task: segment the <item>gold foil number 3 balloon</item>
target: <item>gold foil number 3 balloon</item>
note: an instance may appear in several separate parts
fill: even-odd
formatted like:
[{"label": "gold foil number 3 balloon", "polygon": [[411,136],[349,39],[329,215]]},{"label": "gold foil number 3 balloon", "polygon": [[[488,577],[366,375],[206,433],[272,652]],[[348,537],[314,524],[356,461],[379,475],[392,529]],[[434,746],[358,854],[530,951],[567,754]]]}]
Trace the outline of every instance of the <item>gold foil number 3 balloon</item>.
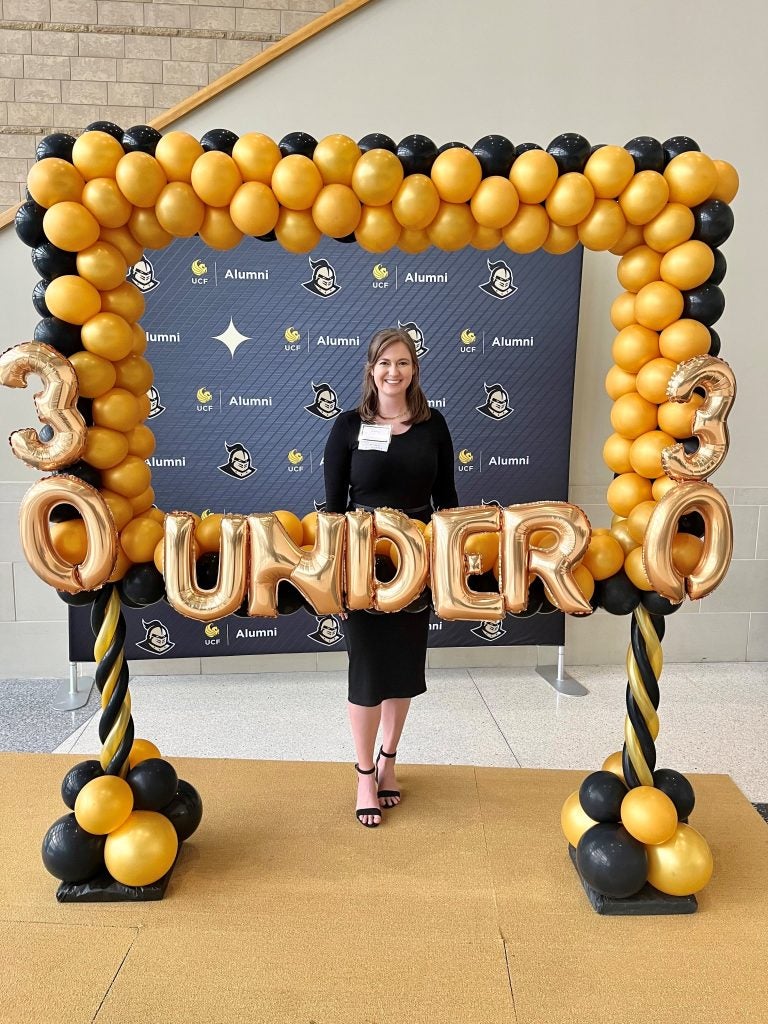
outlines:
[{"label": "gold foil number 3 balloon", "polygon": [[664,470],[670,478],[680,481],[699,481],[707,478],[718,468],[727,455],[729,443],[727,418],[735,397],[736,387],[734,375],[729,365],[720,359],[704,354],[687,360],[679,365],[669,381],[667,388],[668,399],[675,402],[687,402],[693,397],[695,389],[702,388],[705,392],[704,402],[694,413],[693,434],[699,441],[699,449],[694,453],[687,454],[681,442],[663,450],[661,458]]}]

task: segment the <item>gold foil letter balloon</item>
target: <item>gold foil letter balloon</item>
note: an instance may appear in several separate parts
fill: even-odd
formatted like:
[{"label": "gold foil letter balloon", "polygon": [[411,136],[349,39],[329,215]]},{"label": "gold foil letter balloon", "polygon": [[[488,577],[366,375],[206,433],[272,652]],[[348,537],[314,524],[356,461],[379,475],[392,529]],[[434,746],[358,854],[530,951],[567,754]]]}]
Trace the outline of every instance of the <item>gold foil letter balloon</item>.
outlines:
[{"label": "gold foil letter balloon", "polygon": [[[528,600],[528,574],[533,573],[539,575],[560,609],[571,614],[591,614],[593,609],[579,588],[573,576],[573,568],[586,553],[590,538],[590,524],[583,510],[564,502],[542,502],[525,505],[511,506],[503,510],[503,536],[501,554],[501,577],[505,608],[512,613],[524,610]],[[530,545],[531,535],[535,530],[549,530],[556,534],[557,543],[545,549]]]},{"label": "gold foil letter balloon", "polygon": [[688,454],[681,443],[670,446],[662,454],[662,465],[667,475],[676,480],[701,480],[711,475],[720,465],[727,455],[729,443],[727,418],[735,397],[736,387],[734,375],[729,365],[720,359],[707,355],[699,355],[685,361],[675,371],[668,383],[667,396],[671,401],[683,403],[691,399],[697,387],[705,390],[705,401],[695,412],[693,422],[693,435],[699,439],[699,449],[694,453]]},{"label": "gold foil letter balloon", "polygon": [[344,545],[346,518],[341,515],[318,513],[316,538],[313,550],[305,551],[291,540],[279,522],[272,514],[263,513],[247,516],[250,541],[249,615],[271,617],[277,616],[277,589],[280,579],[289,580],[313,606],[319,614],[333,614],[343,610]]},{"label": "gold foil letter balloon", "polygon": [[469,536],[479,533],[496,532],[500,529],[501,511],[494,505],[446,510],[434,514],[432,521],[431,580],[434,607],[438,616],[448,619],[483,620],[503,619],[505,613],[501,595],[476,593],[469,590],[466,579],[468,572],[477,572],[479,559],[468,562],[464,554],[465,541]]},{"label": "gold foil letter balloon", "polygon": [[373,535],[373,518],[370,512],[353,511],[346,514],[345,577],[345,593],[346,605],[351,611],[372,608],[375,582],[374,573],[374,557],[375,547]]},{"label": "gold foil letter balloon", "polygon": [[28,377],[33,374],[43,379],[44,388],[33,397],[40,422],[53,428],[53,436],[49,442],[41,441],[36,430],[31,428],[14,431],[8,440],[16,457],[37,470],[54,470],[70,464],[80,458],[86,442],[86,425],[76,406],[78,391],[77,377],[73,365],[52,347],[41,343],[28,342],[6,351],[0,357],[0,384],[16,388],[26,387]]},{"label": "gold foil letter balloon", "polygon": [[375,536],[389,538],[399,555],[395,577],[388,583],[375,582],[374,601],[376,608],[381,611],[390,612],[402,609],[417,597],[425,587],[429,570],[426,542],[422,534],[406,515],[390,509],[377,509],[374,514]]},{"label": "gold foil letter balloon", "polygon": [[219,552],[219,566],[217,584],[212,590],[201,589],[197,584],[194,547],[195,519],[190,513],[176,512],[165,517],[164,574],[168,602],[179,613],[196,620],[208,622],[234,613],[243,602],[247,585],[247,556],[248,536],[246,517],[238,515],[226,515],[222,518]]}]

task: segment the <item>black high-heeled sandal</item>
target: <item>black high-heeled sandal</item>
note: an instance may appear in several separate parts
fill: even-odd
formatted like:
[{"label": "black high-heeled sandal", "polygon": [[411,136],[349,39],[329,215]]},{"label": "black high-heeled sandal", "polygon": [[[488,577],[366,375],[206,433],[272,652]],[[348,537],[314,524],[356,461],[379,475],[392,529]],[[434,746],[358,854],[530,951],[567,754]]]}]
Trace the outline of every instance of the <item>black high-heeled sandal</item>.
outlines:
[{"label": "black high-heeled sandal", "polygon": [[[373,823],[367,823],[362,820],[363,816],[370,815],[378,816],[381,820],[381,806],[374,808],[364,808],[356,809],[356,816],[359,822],[366,827],[371,828],[378,827],[381,821]],[[370,775],[376,772],[375,766],[368,770],[360,769],[359,764],[355,763],[354,767],[357,772],[362,775]]]},{"label": "black high-heeled sandal", "polygon": [[[401,794],[399,790],[378,790],[377,794],[379,799],[386,798],[401,798]],[[382,746],[376,759],[375,768],[379,767],[378,766],[379,759],[383,756],[387,758],[396,758],[397,750],[393,753],[388,753],[384,751]],[[383,809],[390,809],[398,804],[391,804],[389,805],[384,805]]]}]

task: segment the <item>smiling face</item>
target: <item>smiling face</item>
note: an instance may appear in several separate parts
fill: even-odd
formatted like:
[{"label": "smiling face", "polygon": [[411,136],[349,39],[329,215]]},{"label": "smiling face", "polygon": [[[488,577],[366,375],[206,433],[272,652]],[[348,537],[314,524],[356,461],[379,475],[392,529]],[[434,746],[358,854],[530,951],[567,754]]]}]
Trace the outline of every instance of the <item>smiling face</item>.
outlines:
[{"label": "smiling face", "polygon": [[414,367],[410,351],[404,342],[396,341],[389,345],[381,351],[376,362],[370,370],[380,399],[402,398],[404,402],[407,390],[414,376]]}]

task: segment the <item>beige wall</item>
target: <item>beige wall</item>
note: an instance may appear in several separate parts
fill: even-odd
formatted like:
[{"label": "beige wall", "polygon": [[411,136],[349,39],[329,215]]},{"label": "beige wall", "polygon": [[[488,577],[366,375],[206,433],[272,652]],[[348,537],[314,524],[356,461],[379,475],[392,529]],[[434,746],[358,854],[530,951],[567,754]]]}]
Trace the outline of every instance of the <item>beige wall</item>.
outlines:
[{"label": "beige wall", "polygon": [[[670,622],[665,652],[669,660],[768,660],[768,462],[761,450],[768,358],[760,310],[764,288],[766,195],[763,170],[768,156],[764,130],[767,75],[761,47],[768,21],[763,4],[744,2],[731,15],[712,1],[607,5],[597,0],[518,6],[499,0],[450,5],[438,0],[379,0],[186,117],[177,125],[199,135],[212,126],[264,131],[278,137],[297,128],[321,136],[338,130],[356,137],[377,129],[398,138],[417,130],[441,142],[456,138],[470,144],[491,130],[544,144],[561,131],[580,131],[594,142],[623,143],[636,134],[651,134],[661,139],[680,133],[692,135],[711,156],[730,160],[741,172],[742,190],[734,204],[736,230],[723,249],[730,267],[724,286],[728,308],[716,326],[723,340],[722,356],[734,366],[740,389],[732,417],[732,452],[714,480],[733,504],[736,535],[735,560],[724,586],[700,605],[688,605]],[[602,389],[613,333],[607,310],[617,290],[614,256],[585,254],[571,466],[571,498],[586,509],[595,526],[610,521],[603,495],[610,476],[599,455],[609,427],[609,402]],[[32,474],[5,451],[0,456],[0,478],[6,481],[0,506],[0,620],[0,638],[14,671],[43,674],[66,659],[61,607],[23,565],[15,535],[16,503]],[[37,318],[28,298],[35,279],[24,250],[8,230],[0,236],[0,258],[4,273],[6,345],[29,336]],[[628,622],[603,613],[569,624],[570,663],[620,662],[627,645]],[[0,435],[26,421],[30,402],[22,394],[7,394],[0,409]],[[500,654],[470,651],[457,655],[434,651],[432,663],[489,657]],[[21,637],[40,637],[33,657]],[[530,658],[530,653],[511,651],[510,658]]]}]

